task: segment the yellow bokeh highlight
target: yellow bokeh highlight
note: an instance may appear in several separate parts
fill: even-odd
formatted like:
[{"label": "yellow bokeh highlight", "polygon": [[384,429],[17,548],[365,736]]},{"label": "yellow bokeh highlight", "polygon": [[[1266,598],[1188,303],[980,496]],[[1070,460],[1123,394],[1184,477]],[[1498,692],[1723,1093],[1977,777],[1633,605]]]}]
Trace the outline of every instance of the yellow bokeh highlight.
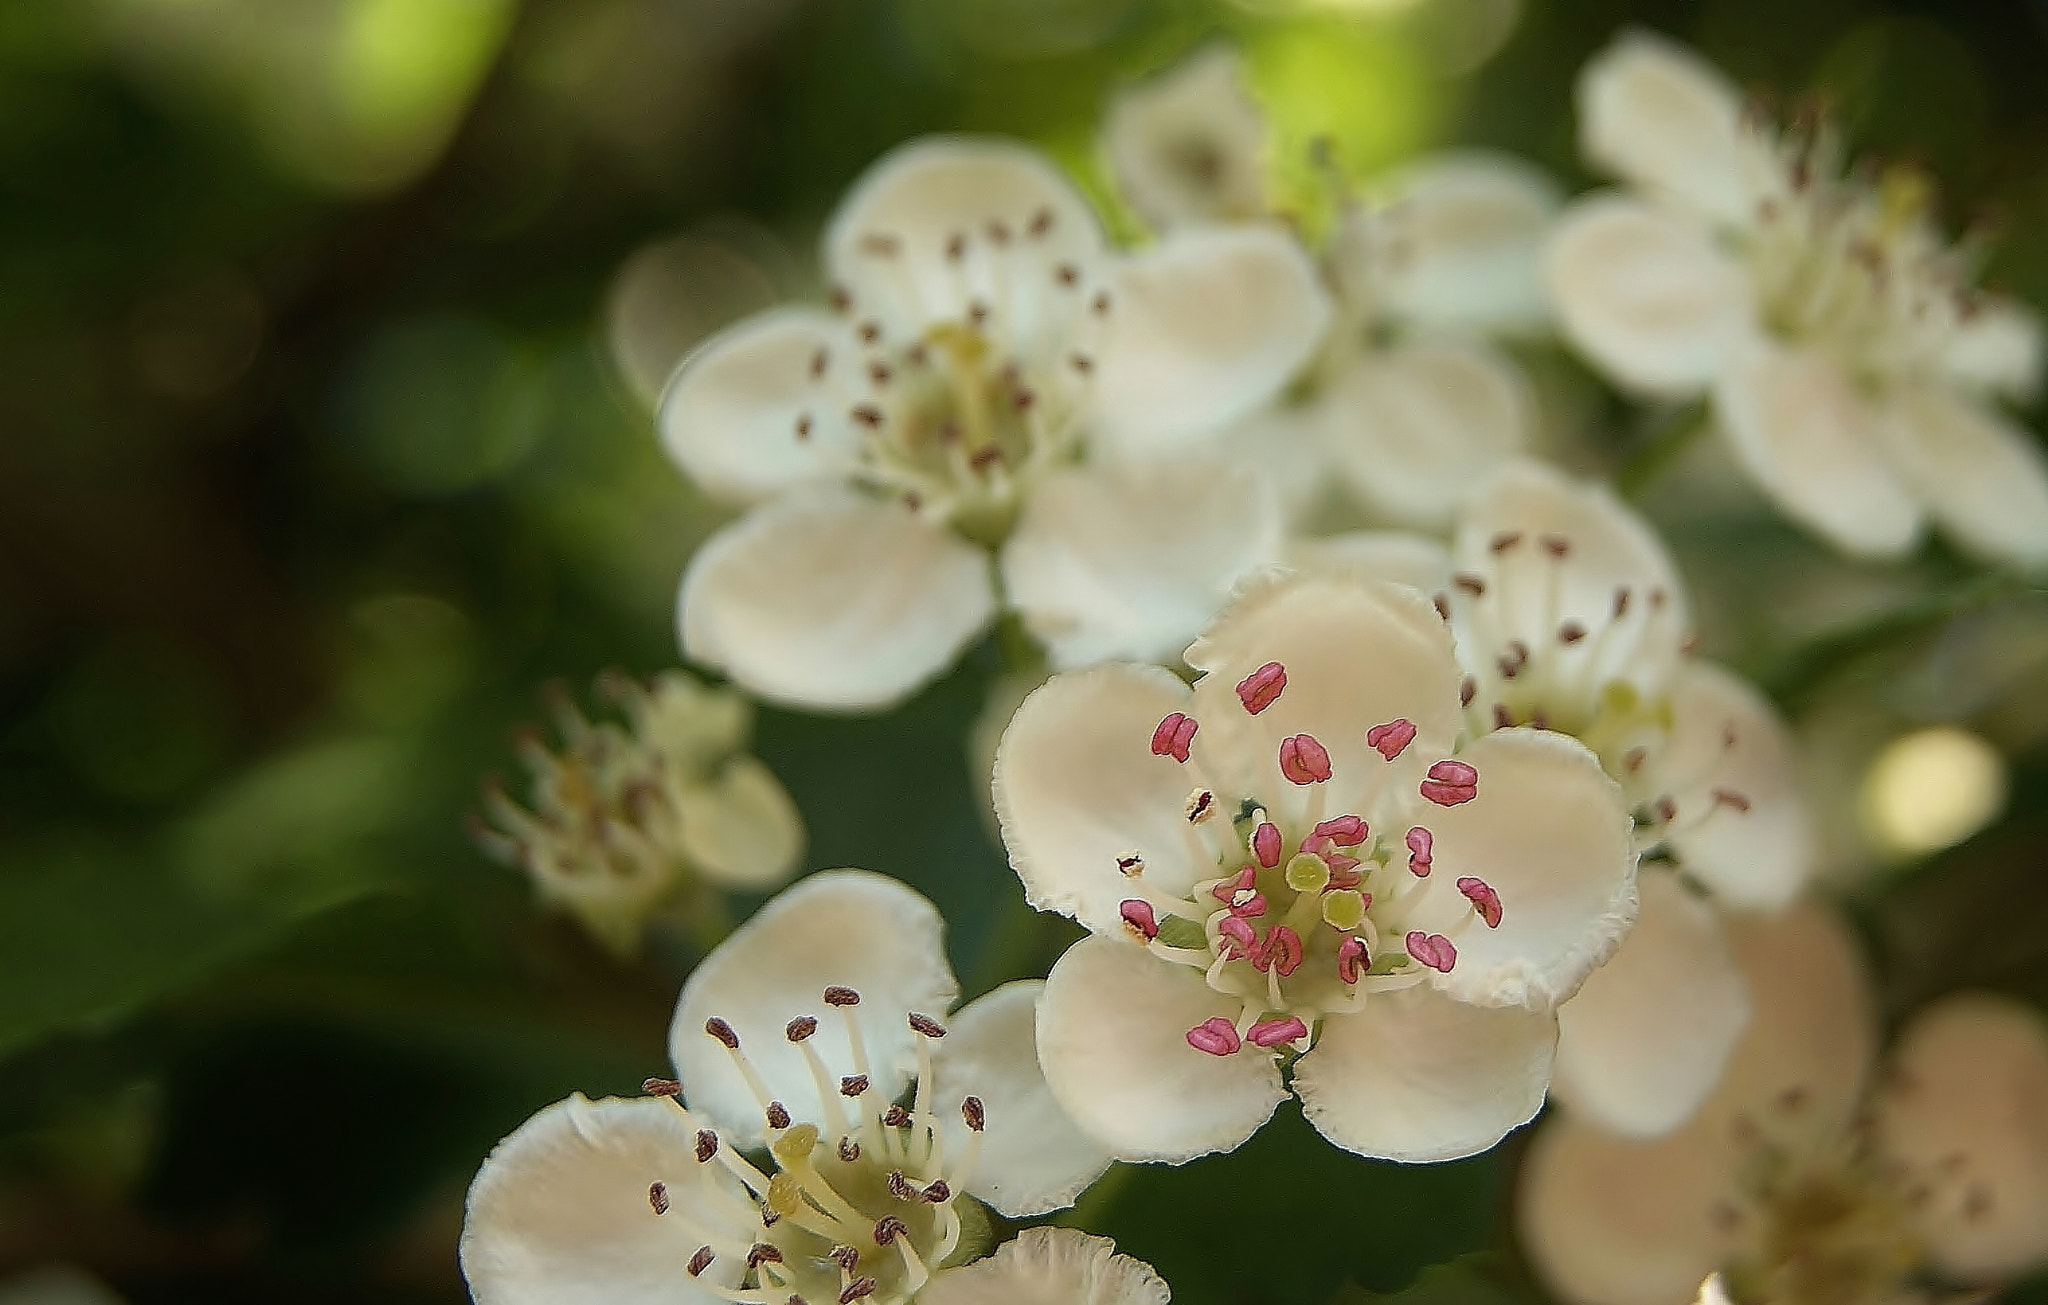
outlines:
[{"label": "yellow bokeh highlight", "polygon": [[1995,820],[2005,805],[2008,789],[2006,766],[2002,755],[1980,736],[1962,729],[1944,726],[1919,730],[1895,739],[1878,755],[1863,778],[1860,809],[1867,834],[1881,850],[1900,859],[1927,855],[1959,844]]}]

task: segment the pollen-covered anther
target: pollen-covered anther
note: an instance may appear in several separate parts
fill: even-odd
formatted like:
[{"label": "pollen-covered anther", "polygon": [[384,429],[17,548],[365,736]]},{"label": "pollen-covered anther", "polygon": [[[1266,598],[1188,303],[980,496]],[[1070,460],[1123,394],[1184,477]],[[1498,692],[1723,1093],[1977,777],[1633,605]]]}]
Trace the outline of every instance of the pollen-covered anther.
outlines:
[{"label": "pollen-covered anther", "polygon": [[1330,757],[1325,747],[1310,734],[1298,734],[1282,739],[1278,749],[1279,767],[1283,776],[1290,782],[1300,786],[1329,781],[1332,773]]},{"label": "pollen-covered anther", "polygon": [[1460,702],[1462,707],[1469,707],[1476,696],[1478,687],[1476,678],[1470,675],[1466,675],[1461,682],[1460,691]]},{"label": "pollen-covered anther", "polygon": [[1389,762],[1398,758],[1414,739],[1417,732],[1416,727],[1406,718],[1399,718],[1371,727],[1366,734],[1367,745],[1377,751]]},{"label": "pollen-covered anther", "polygon": [[951,1187],[943,1178],[934,1180],[926,1186],[920,1194],[920,1199],[929,1204],[944,1204],[952,1199]]},{"label": "pollen-covered anther", "polygon": [[895,1170],[890,1173],[886,1183],[889,1194],[899,1201],[911,1202],[917,1199],[919,1195],[918,1191],[901,1170]]},{"label": "pollen-covered anther", "polygon": [[1309,1032],[1301,1018],[1291,1016],[1262,1021],[1253,1025],[1247,1032],[1247,1039],[1261,1048],[1271,1048],[1305,1038]]},{"label": "pollen-covered anther", "polygon": [[770,1102],[765,1112],[767,1122],[770,1128],[778,1130],[788,1129],[791,1125],[792,1118],[786,1107],[781,1102]]},{"label": "pollen-covered anther", "polygon": [[1215,816],[1217,808],[1214,792],[1204,789],[1199,789],[1191,793],[1185,805],[1185,816],[1190,824],[1200,824]]},{"label": "pollen-covered anther", "polygon": [[835,1245],[825,1256],[844,1272],[850,1274],[858,1267],[860,1253],[857,1248],[843,1244]]},{"label": "pollen-covered anther", "polygon": [[861,1148],[858,1142],[852,1136],[841,1138],[838,1144],[837,1151],[840,1160],[845,1163],[850,1164],[857,1162],[861,1155]]},{"label": "pollen-covered anther", "polygon": [[657,1216],[666,1214],[670,1207],[670,1201],[665,1184],[659,1181],[650,1184],[648,1191],[649,1205]]},{"label": "pollen-covered anther", "polygon": [[980,1098],[971,1095],[963,1099],[961,1108],[963,1119],[970,1131],[978,1133],[984,1130],[986,1123],[986,1113],[984,1105]]},{"label": "pollen-covered anther", "polygon": [[1433,834],[1428,828],[1418,826],[1410,828],[1405,835],[1405,844],[1410,852],[1408,866],[1411,873],[1419,878],[1427,878],[1432,868]]},{"label": "pollen-covered anther", "polygon": [[1751,809],[1752,803],[1748,796],[1736,790],[1718,787],[1712,790],[1711,796],[1716,807],[1725,806],[1741,813],[1746,813]]},{"label": "pollen-covered anther", "polygon": [[697,1131],[695,1142],[695,1157],[700,1164],[707,1163],[715,1157],[719,1148],[719,1140],[716,1132],[706,1129]]},{"label": "pollen-covered anther", "polygon": [[1489,550],[1497,555],[1505,553],[1520,544],[1524,536],[1521,531],[1504,531],[1496,534],[1489,542]]},{"label": "pollen-covered anther", "polygon": [[1436,762],[1427,773],[1427,777],[1419,786],[1420,795],[1437,805],[1447,807],[1454,806],[1473,800],[1477,794],[1478,772],[1470,764],[1451,759]]},{"label": "pollen-covered anther", "polygon": [[886,1127],[898,1129],[906,1127],[910,1124],[912,1117],[909,1111],[904,1107],[898,1104],[892,1104],[884,1112],[881,1118],[882,1124]]},{"label": "pollen-covered anther", "polygon": [[945,1037],[947,1032],[944,1026],[930,1016],[910,1011],[906,1016],[909,1027],[915,1032],[926,1037],[936,1039]]},{"label": "pollen-covered anther", "polygon": [[1427,934],[1419,930],[1409,932],[1403,940],[1407,953],[1412,959],[1428,968],[1443,973],[1449,973],[1454,967],[1457,955],[1455,946],[1448,938],[1437,934]]},{"label": "pollen-covered anther", "polygon": [[1146,864],[1139,853],[1133,852],[1117,857],[1117,866],[1120,872],[1127,878],[1139,878],[1143,873]]},{"label": "pollen-covered anther", "polygon": [[1462,877],[1456,880],[1456,887],[1470,902],[1489,928],[1498,928],[1502,915],[1501,903],[1496,890],[1477,877]]},{"label": "pollen-covered anther", "polygon": [[1151,754],[1158,756],[1171,756],[1177,761],[1185,763],[1189,757],[1191,744],[1199,728],[1198,722],[1182,713],[1174,712],[1165,717],[1155,729],[1151,744]]},{"label": "pollen-covered anther", "polygon": [[1233,1023],[1224,1017],[1218,1016],[1209,1019],[1189,1030],[1185,1037],[1190,1046],[1207,1054],[1220,1057],[1234,1054],[1241,1049],[1242,1042]]},{"label": "pollen-covered anther", "polygon": [[854,1280],[838,1296],[839,1305],[852,1305],[856,1301],[872,1295],[878,1290],[878,1283],[874,1277],[864,1276]]},{"label": "pollen-covered anther", "polygon": [[899,1218],[893,1215],[884,1217],[875,1224],[872,1233],[872,1237],[876,1245],[885,1247],[894,1243],[897,1238],[907,1234],[909,1227]]},{"label": "pollen-covered anther", "polygon": [[722,1018],[712,1017],[706,1021],[704,1028],[706,1034],[717,1040],[729,1050],[736,1051],[740,1048],[740,1041],[736,1033],[728,1022]]},{"label": "pollen-covered anther", "polygon": [[1461,572],[1452,577],[1452,585],[1463,593],[1473,598],[1483,597],[1486,592],[1486,584],[1480,576],[1470,573]]},{"label": "pollen-covered anther", "polygon": [[1558,625],[1557,636],[1560,643],[1568,646],[1577,644],[1587,637],[1588,631],[1582,623],[1574,620],[1568,620]]},{"label": "pollen-covered anther", "polygon": [[1255,829],[1250,840],[1250,847],[1255,857],[1261,865],[1269,869],[1277,868],[1280,862],[1283,845],[1283,839],[1279,829],[1269,821],[1262,821]]},{"label": "pollen-covered anther", "polygon": [[1497,667],[1503,679],[1514,679],[1526,668],[1532,656],[1531,651],[1526,643],[1520,640],[1515,640],[1510,642],[1506,650],[1497,658]]},{"label": "pollen-covered anther", "polygon": [[794,1044],[805,1041],[816,1032],[818,1025],[817,1018],[808,1016],[800,1016],[789,1021],[785,1031],[787,1040]]},{"label": "pollen-covered anther", "polygon": [[852,1075],[842,1077],[839,1084],[839,1090],[842,1095],[849,1098],[857,1098],[868,1090],[870,1081],[867,1075]]},{"label": "pollen-covered anther", "polygon": [[764,1263],[780,1264],[784,1262],[783,1252],[772,1243],[756,1243],[748,1250],[747,1263],[749,1268],[757,1269]]},{"label": "pollen-covered anther", "polygon": [[1362,938],[1352,936],[1345,939],[1339,946],[1336,958],[1340,980],[1347,985],[1355,984],[1360,976],[1371,964],[1369,949]]},{"label": "pollen-covered anther", "polygon": [[683,1085],[677,1080],[655,1077],[650,1077],[642,1081],[641,1091],[648,1095],[660,1097],[674,1097],[680,1095]]},{"label": "pollen-covered anther", "polygon": [[827,1005],[841,1008],[857,1006],[861,999],[857,991],[849,987],[834,985],[823,990],[822,999]]},{"label": "pollen-covered anther", "polygon": [[686,1270],[691,1277],[698,1277],[708,1268],[716,1258],[715,1253],[710,1246],[706,1245],[700,1247],[693,1255],[686,1265]]},{"label": "pollen-covered anther", "polygon": [[1139,899],[1127,899],[1120,904],[1119,913],[1126,931],[1146,943],[1158,937],[1159,928],[1153,907],[1146,901]]},{"label": "pollen-covered anther", "polygon": [[1677,808],[1674,799],[1667,795],[1658,797],[1653,804],[1653,809],[1659,821],[1668,824],[1675,820],[1677,813]]},{"label": "pollen-covered anther", "polygon": [[1286,686],[1287,678],[1284,666],[1278,662],[1268,662],[1240,681],[1236,687],[1236,692],[1245,710],[1254,715],[1261,713],[1280,697]]}]

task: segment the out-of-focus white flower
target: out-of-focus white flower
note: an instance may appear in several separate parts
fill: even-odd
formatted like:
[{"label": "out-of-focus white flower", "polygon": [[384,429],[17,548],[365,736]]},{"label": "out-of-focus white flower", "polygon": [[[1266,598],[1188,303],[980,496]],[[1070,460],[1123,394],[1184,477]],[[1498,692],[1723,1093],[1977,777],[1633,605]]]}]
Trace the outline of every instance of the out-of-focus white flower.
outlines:
[{"label": "out-of-focus white flower", "polygon": [[1551,1072],[1555,1008],[1614,947],[1635,916],[1634,851],[1622,793],[1583,746],[1562,735],[1521,728],[1492,732],[1460,749],[1459,671],[1445,621],[1412,589],[1341,577],[1279,574],[1254,582],[1185,654],[1202,675],[1192,689],[1161,669],[1116,664],[1054,677],[1021,707],[998,749],[994,790],[1008,852],[1034,906],[1070,915],[1093,931],[1052,967],[1038,1017],[1039,1050],[1051,1090],[1081,1128],[1123,1159],[1177,1162],[1242,1144],[1287,1094],[1284,1066],[1312,1124],[1337,1145],[1359,1154],[1411,1161],[1444,1160],[1485,1150],[1539,1109]]},{"label": "out-of-focus white flower", "polygon": [[[1270,560],[1278,539],[1274,503],[1259,474],[1187,452],[1187,442],[1252,412],[1295,373],[1321,337],[1330,309],[1305,253],[1276,225],[1190,230],[1132,257],[1112,254],[1086,202],[1046,159],[1014,143],[941,139],[910,143],[872,166],[840,206],[823,241],[837,312],[785,307],[743,322],[711,340],[678,370],[659,413],[664,446],[709,493],[758,506],[700,549],[682,582],[680,620],[684,649],[766,699],[814,708],[869,709],[891,705],[928,680],[986,628],[1001,604],[988,555],[998,551],[1011,603],[1060,665],[1096,655],[1159,658],[1189,638],[1246,567]],[[1171,472],[1131,471],[1123,461],[1171,456]],[[1112,520],[1086,516],[1111,501]]]},{"label": "out-of-focus white flower", "polygon": [[988,1258],[939,1275],[918,1298],[925,1305],[1166,1305],[1171,1292],[1150,1266],[1132,1257],[1116,1254],[1113,1241],[1066,1228],[1040,1227],[1027,1229]]},{"label": "out-of-focus white flower", "polygon": [[[1286,397],[1246,418],[1232,431],[1229,444],[1245,460],[1270,468],[1298,512],[1314,508],[1336,477],[1379,517],[1407,526],[1440,527],[1475,480],[1532,439],[1536,415],[1525,377],[1485,336],[1545,326],[1549,309],[1538,273],[1538,252],[1560,202],[1554,184],[1527,163],[1505,156],[1469,150],[1427,157],[1376,181],[1365,196],[1344,195],[1322,259],[1338,307],[1315,364]],[[1105,122],[1102,148],[1123,195],[1157,230],[1275,217],[1265,182],[1266,128],[1234,50],[1214,44],[1115,99]]]},{"label": "out-of-focus white flower", "polygon": [[489,825],[478,822],[474,833],[487,852],[528,872],[542,899],[569,912],[606,945],[626,955],[638,950],[648,918],[660,909],[703,910],[709,890],[761,891],[785,881],[794,871],[805,841],[800,815],[786,790],[767,767],[746,752],[752,709],[738,693],[708,688],[681,671],[667,671],[644,684],[620,673],[603,676],[598,688],[624,710],[626,723],[588,720],[565,691],[550,696],[562,747],[551,752],[536,734],[523,735],[518,749],[533,778],[528,807],[519,806],[495,781],[484,790]]},{"label": "out-of-focus white flower", "polygon": [[1946,243],[1931,221],[1925,183],[1898,171],[1873,180],[1843,169],[1839,141],[1824,125],[1778,132],[1745,113],[1734,87],[1713,66],[1663,39],[1640,33],[1624,36],[1587,66],[1578,87],[1582,149],[1633,189],[1583,198],[1563,218],[1545,254],[1545,271],[1565,333],[1618,383],[1651,394],[1710,397],[1715,416],[1745,470],[1787,515],[1848,553],[1886,558],[1909,550],[1930,517],[1967,550],[1994,562],[2048,563],[2048,469],[2033,438],[1999,412],[1996,400],[2031,393],[2041,370],[2041,329],[2029,309],[1975,288],[1977,248]]},{"label": "out-of-focus white flower", "polygon": [[1619,1132],[1650,1136],[1677,1127],[1711,1091],[1746,1020],[1747,994],[1723,935],[1722,912],[1778,910],[1794,899],[1812,871],[1814,835],[1796,783],[1790,735],[1767,700],[1731,672],[1690,657],[1690,609],[1676,566],[1649,525],[1603,488],[1578,484],[1539,464],[1523,462],[1502,469],[1465,507],[1450,554],[1412,535],[1339,536],[1298,546],[1298,561],[1311,568],[1369,573],[1433,591],[1455,630],[1468,732],[1473,735],[1528,724],[1578,737],[1621,785],[1636,818],[1638,846],[1670,862],[1642,874],[1641,920],[1616,954],[1561,1011],[1554,1093],[1576,1109]]},{"label": "out-of-focus white flower", "polygon": [[1966,993],[1942,999],[1911,1020],[1892,1052],[1889,1075],[1870,1088],[1876,1028],[1861,961],[1839,922],[1818,907],[1801,906],[1735,936],[1741,962],[1755,993],[1755,1013],[1720,1088],[1685,1128],[1650,1142],[1620,1138],[1567,1112],[1539,1129],[1523,1173],[1518,1215],[1524,1244],[1551,1288],[1576,1305],[1686,1305],[1717,1272],[1721,1298],[1757,1305],[1924,1305],[1968,1298],[1942,1290],[1999,1283],[2048,1260],[2048,1037],[2038,1013],[2006,998]]},{"label": "out-of-focus white flower", "polygon": [[[813,875],[773,900],[702,962],[684,989],[670,1037],[679,1080],[648,1080],[646,1098],[591,1101],[577,1095],[541,1111],[497,1147],[472,1183],[461,1249],[464,1273],[479,1305],[541,1305],[608,1298],[666,1302],[861,1301],[899,1305],[939,1286],[984,1247],[988,1228],[981,1201],[1014,1218],[1041,1214],[1071,1202],[1109,1163],[1061,1114],[1038,1071],[1033,1016],[1041,985],[1032,981],[999,988],[940,1023],[958,995],[936,910],[916,892],[878,875],[852,870]],[[1166,1293],[1140,1265],[1065,1241],[1025,1245],[934,1300],[976,1301],[975,1289],[1005,1283],[1066,1301],[1066,1285],[1095,1283],[1102,1305],[1158,1305]]]}]

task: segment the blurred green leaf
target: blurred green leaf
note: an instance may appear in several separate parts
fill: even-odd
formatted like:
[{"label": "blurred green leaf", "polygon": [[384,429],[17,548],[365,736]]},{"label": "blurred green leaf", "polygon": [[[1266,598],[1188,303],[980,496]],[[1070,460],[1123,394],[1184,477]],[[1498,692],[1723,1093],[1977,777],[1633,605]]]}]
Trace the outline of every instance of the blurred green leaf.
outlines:
[{"label": "blurred green leaf", "polygon": [[1332,1305],[1531,1305],[1532,1295],[1509,1286],[1504,1280],[1507,1276],[1495,1255],[1482,1252],[1425,1269],[1409,1287],[1388,1294],[1351,1285],[1339,1293]]}]

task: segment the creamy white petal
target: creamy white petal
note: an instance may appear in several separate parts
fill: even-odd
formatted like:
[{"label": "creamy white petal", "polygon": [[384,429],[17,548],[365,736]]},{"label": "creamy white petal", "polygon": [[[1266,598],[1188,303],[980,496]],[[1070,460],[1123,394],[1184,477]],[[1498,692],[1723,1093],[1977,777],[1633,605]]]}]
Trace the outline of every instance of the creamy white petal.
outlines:
[{"label": "creamy white petal", "polygon": [[966,1266],[942,1272],[918,1296],[919,1305],[1166,1305],[1171,1295],[1167,1286],[1146,1263],[1115,1252],[1115,1242],[1067,1228],[1038,1227],[1025,1230],[989,1257]]},{"label": "creamy white petal", "polygon": [[[1558,186],[1547,174],[1518,157],[1474,149],[1429,156],[1388,178],[1388,205],[1369,219],[1381,242],[1398,241],[1399,255],[1372,259],[1373,282],[1363,290],[1378,297],[1390,314],[1412,325],[1466,330],[1530,328],[1546,322],[1550,310],[1538,271],[1540,246],[1561,204]],[[1352,271],[1342,262],[1348,243],[1340,230],[1335,254],[1340,282]]]},{"label": "creamy white petal", "polygon": [[872,165],[843,199],[823,237],[823,261],[834,281],[851,296],[853,316],[881,324],[884,340],[909,341],[937,322],[964,320],[975,301],[995,308],[992,327],[1013,347],[1045,342],[1072,315],[1068,297],[1056,290],[1052,272],[1064,263],[1090,280],[1107,247],[1097,218],[1072,183],[1050,160],[1027,146],[998,139],[935,137],[905,143]]},{"label": "creamy white petal", "polygon": [[723,671],[760,698],[807,709],[880,710],[898,702],[945,669],[989,624],[996,608],[988,557],[980,550],[901,506],[837,486],[795,493],[761,506],[708,541],[693,557],[681,585],[679,620],[683,649],[693,660]]},{"label": "creamy white petal", "polygon": [[1257,468],[1199,456],[1155,463],[1081,467],[1054,472],[1037,484],[1000,559],[1005,592],[1031,634],[1044,646],[1055,669],[1067,669],[1112,659],[1169,662],[1217,614],[1242,576],[1280,559],[1284,523],[1276,489]]},{"label": "creamy white petal", "polygon": [[1310,358],[1330,318],[1330,306],[1310,260],[1293,237],[1277,226],[1200,227],[1173,233],[1157,245],[1124,261],[1111,282],[1109,315],[1096,361],[1093,413],[1098,432],[1124,451],[1167,451],[1192,438],[1221,431],[1272,398]]},{"label": "creamy white petal", "polygon": [[1645,1137],[1667,1133],[1689,1119],[1715,1087],[1750,1014],[1747,985],[1734,960],[1717,913],[1685,889],[1670,871],[1644,871],[1639,880],[1641,907],[1637,923],[1612,957],[1593,972],[1577,995],[1558,1009],[1559,1034],[1553,1093],[1576,1114],[1623,1135]]},{"label": "creamy white petal", "polygon": [[1292,541],[1288,551],[1288,565],[1297,570],[1335,574],[1348,574],[1405,585],[1430,595],[1446,589],[1453,569],[1449,552],[1444,545],[1428,536],[1399,531],[1356,531]]},{"label": "creamy white petal", "polygon": [[1943,1269],[1968,1281],[1995,1281],[2016,1276],[2048,1261],[2048,1034],[2041,1012],[2015,999],[1986,993],[1960,993],[1929,1005],[1906,1026],[1894,1051],[1889,1079],[1878,1103],[1879,1136],[1889,1158],[1907,1167],[1909,1182],[1927,1188],[1928,1197],[1916,1210],[1916,1226]]},{"label": "creamy white petal", "polygon": [[[1549,1008],[1573,995],[1594,967],[1611,955],[1638,912],[1632,825],[1622,793],[1590,751],[1572,737],[1517,727],[1487,734],[1459,752],[1458,759],[1478,771],[1476,798],[1444,808],[1417,801],[1404,818],[1431,831],[1434,841],[1433,895],[1464,905],[1451,886],[1460,877],[1480,878],[1497,893],[1501,908],[1500,925],[1491,929],[1476,919],[1456,938],[1457,960],[1451,972],[1431,975],[1433,985],[1459,998],[1481,1004]],[[1415,926],[1442,933],[1442,925],[1419,920]]]},{"label": "creamy white petal", "polygon": [[1543,271],[1565,336],[1621,385],[1655,394],[1682,396],[1699,393],[1754,327],[1754,289],[1744,269],[1716,246],[1706,229],[1686,217],[1615,195],[1598,195],[1572,204],[1560,219],[1543,253]]},{"label": "creamy white petal", "polygon": [[1714,411],[1742,466],[1789,517],[1848,553],[1872,557],[1897,557],[1909,549],[1920,534],[1921,509],[1887,457],[1878,417],[1835,361],[1817,353],[1763,348],[1733,363],[1714,385]]},{"label": "creamy white petal", "polygon": [[1903,480],[1924,501],[1943,530],[1968,551],[1988,561],[2035,567],[2048,563],[2048,466],[2037,438],[1986,405],[1933,386],[1903,386],[1882,405],[1880,427]]},{"label": "creamy white petal", "polygon": [[1941,367],[1947,378],[1965,387],[2023,401],[2032,399],[2040,386],[2044,348],[2041,316],[2025,303],[1998,296],[1986,295],[1977,300],[1949,332],[1941,353]]},{"label": "creamy white petal", "polygon": [[680,843],[686,856],[705,878],[723,887],[760,890],[782,883],[794,872],[804,847],[804,827],[793,799],[772,772],[756,758],[744,755],[734,758],[705,783],[682,785],[677,794],[682,813]]},{"label": "creamy white petal", "polygon": [[1040,1059],[1055,1097],[1081,1130],[1122,1160],[1176,1163],[1241,1146],[1270,1116],[1287,1092],[1272,1056],[1252,1047],[1221,1058],[1195,1049],[1186,1039],[1186,1032],[1213,1017],[1237,1018],[1241,1003],[1210,990],[1198,971],[1159,959],[1131,941],[1113,937],[1089,937],[1070,947],[1049,972],[1039,1011],[1038,1040]]},{"label": "creamy white petal", "polygon": [[1250,220],[1266,214],[1265,175],[1266,125],[1246,86],[1241,61],[1232,47],[1219,42],[1199,50],[1171,68],[1133,84],[1114,97],[1107,111],[1101,138],[1102,149],[1120,194],[1156,231],[1198,222]]},{"label": "creamy white petal", "polygon": [[985,1126],[967,1191],[1010,1218],[1029,1218],[1068,1206],[1110,1166],[1109,1153],[1086,1137],[1065,1114],[1046,1083],[1036,1048],[1036,1009],[1044,983],[1030,979],[1004,985],[962,1008],[947,1021],[948,1035],[935,1047],[933,1101],[940,1118],[945,1121],[947,1155],[957,1158],[967,1153],[971,1136],[958,1106],[968,1096],[979,1098],[985,1109]]},{"label": "creamy white petal", "polygon": [[[699,1288],[700,1280],[729,1288],[742,1280],[754,1229],[731,1213],[746,1209],[745,1195],[727,1171],[695,1162],[695,1134],[672,1102],[658,1098],[588,1100],[578,1094],[539,1112],[494,1148],[470,1187],[460,1249],[461,1267],[477,1305],[608,1305],[625,1299],[671,1305],[711,1305],[725,1297]],[[717,1256],[699,1280],[686,1271],[690,1259],[707,1244]],[[654,1212],[648,1191],[655,1182],[664,1183],[671,1206],[665,1215]]]},{"label": "creamy white petal", "polygon": [[1795,762],[1793,739],[1771,703],[1739,676],[1711,663],[1688,660],[1678,672],[1669,697],[1671,729],[1666,743],[1643,768],[1640,791],[1674,798],[1677,822],[1667,842],[1686,872],[1706,886],[1722,906],[1771,911],[1784,907],[1800,893],[1815,867],[1815,836]]},{"label": "creamy white petal", "polygon": [[1334,496],[1324,429],[1323,396],[1315,394],[1300,397],[1284,396],[1260,408],[1226,430],[1217,440],[1218,455],[1257,469],[1276,486],[1291,520],[1313,520]]},{"label": "creamy white petal", "polygon": [[[787,308],[766,312],[729,327],[698,348],[679,368],[661,400],[656,422],[663,447],[680,467],[709,494],[739,501],[755,501],[802,482],[839,477],[852,468],[860,437],[848,419],[849,402],[836,396],[831,383],[831,361],[855,356],[856,342],[841,322],[818,310]],[[813,371],[820,355],[828,360],[823,376]]]},{"label": "creamy white petal", "polygon": [[[1168,714],[1190,710],[1190,691],[1173,673],[1151,666],[1109,665],[1056,676],[1025,699],[997,746],[992,789],[1004,844],[1032,907],[1067,914],[1097,932],[1120,933],[1119,903],[1143,891],[1120,871],[1119,859],[1135,855],[1143,860],[1142,884],[1168,896],[1184,896],[1198,880],[1215,876],[1213,858],[1195,852],[1183,812],[1195,780],[1171,757],[1151,753],[1152,734]],[[1205,765],[1214,741],[1197,732],[1192,754]]]},{"label": "creamy white petal", "polygon": [[905,1020],[908,1012],[943,1017],[960,991],[943,949],[943,922],[930,901],[894,879],[860,870],[837,870],[809,876],[768,902],[699,964],[682,990],[668,1039],[688,1103],[743,1145],[757,1144],[766,1137],[764,1110],[726,1049],[705,1027],[714,1018],[726,1020],[770,1093],[799,1120],[816,1119],[822,1108],[807,1060],[784,1034],[789,1021],[805,1015],[821,1019],[813,1047],[841,1075],[856,1073],[839,1017],[821,1001],[827,986],[851,987],[862,999],[852,1010],[859,1021],[870,1075],[884,1098],[892,1098],[904,1088],[915,1067],[915,1037]]},{"label": "creamy white petal", "polygon": [[1751,168],[1754,147],[1744,144],[1741,96],[1723,73],[1688,49],[1643,30],[1627,32],[1589,62],[1580,75],[1576,91],[1581,150],[1590,161],[1637,184],[1668,195],[1703,215],[1738,226],[1750,222],[1756,197]]},{"label": "creamy white petal", "polygon": [[1326,1017],[1316,1046],[1296,1063],[1294,1085],[1309,1123],[1336,1145],[1360,1155],[1411,1163],[1445,1161],[1484,1152],[1539,1112],[1550,1077],[1558,1027],[1550,1012],[1472,1006],[1420,985],[1370,996],[1360,1013]]},{"label": "creamy white petal", "polygon": [[1423,527],[1442,527],[1491,471],[1530,443],[1535,423],[1535,404],[1526,379],[1507,357],[1481,344],[1445,339],[1425,339],[1360,354],[1332,382],[1321,406],[1324,433],[1337,463],[1359,495],[1382,514],[1400,523]]}]

